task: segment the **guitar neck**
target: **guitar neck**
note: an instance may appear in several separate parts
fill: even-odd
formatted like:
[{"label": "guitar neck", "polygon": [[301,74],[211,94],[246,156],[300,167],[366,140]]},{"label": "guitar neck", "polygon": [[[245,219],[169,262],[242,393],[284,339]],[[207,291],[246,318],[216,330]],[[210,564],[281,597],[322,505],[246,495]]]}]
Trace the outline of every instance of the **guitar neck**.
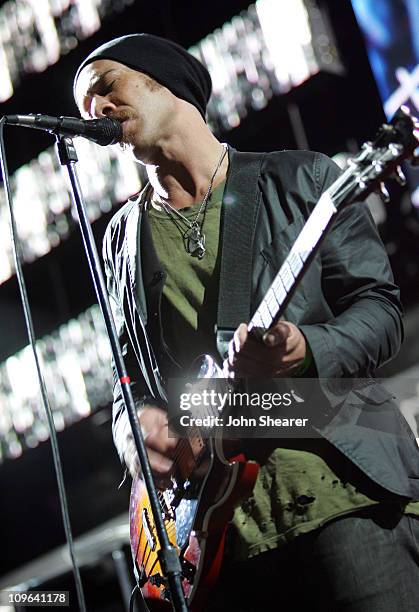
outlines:
[{"label": "guitar neck", "polygon": [[304,226],[261,303],[254,314],[247,329],[258,328],[264,330],[268,329],[282,317],[284,311],[295,292],[304,275],[327,233],[338,211],[333,202],[330,189],[323,193]]}]

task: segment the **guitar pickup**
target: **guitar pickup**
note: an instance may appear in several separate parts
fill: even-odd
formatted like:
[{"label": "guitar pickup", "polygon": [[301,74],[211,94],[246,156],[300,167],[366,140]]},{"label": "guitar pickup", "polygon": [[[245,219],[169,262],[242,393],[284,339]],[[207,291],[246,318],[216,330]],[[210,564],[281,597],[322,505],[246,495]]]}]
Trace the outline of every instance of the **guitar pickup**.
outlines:
[{"label": "guitar pickup", "polygon": [[154,536],[153,536],[149,518],[148,513],[146,508],[145,507],[142,511],[142,523],[148,544],[151,550],[155,550],[156,546],[156,541]]}]

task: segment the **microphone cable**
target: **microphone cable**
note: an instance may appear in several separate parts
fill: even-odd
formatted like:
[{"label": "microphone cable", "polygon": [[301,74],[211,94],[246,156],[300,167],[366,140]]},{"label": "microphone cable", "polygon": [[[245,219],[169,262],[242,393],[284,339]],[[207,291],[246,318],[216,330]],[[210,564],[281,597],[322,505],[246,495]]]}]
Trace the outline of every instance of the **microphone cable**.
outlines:
[{"label": "microphone cable", "polygon": [[72,533],[62,467],[57,438],[52,412],[43,375],[40,366],[32,317],[22,268],[21,251],[14,215],[11,192],[4,145],[4,126],[7,120],[3,116],[0,121],[0,162],[6,199],[8,207],[11,232],[12,246],[17,277],[22,303],[29,340],[32,350],[36,367],[42,399],[47,419],[50,435],[53,458],[57,480],[59,498],[64,528],[74,577],[80,612],[86,612],[85,598],[79,570],[75,557],[74,543]]}]

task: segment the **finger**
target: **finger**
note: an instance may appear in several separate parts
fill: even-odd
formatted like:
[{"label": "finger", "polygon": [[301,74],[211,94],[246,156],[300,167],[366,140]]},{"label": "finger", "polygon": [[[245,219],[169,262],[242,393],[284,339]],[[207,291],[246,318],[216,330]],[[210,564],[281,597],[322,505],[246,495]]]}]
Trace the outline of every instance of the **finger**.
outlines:
[{"label": "finger", "polygon": [[169,477],[173,467],[173,461],[166,456],[152,449],[147,449],[147,452],[151,469],[153,473],[156,477],[161,478]]},{"label": "finger", "polygon": [[272,378],[279,367],[268,361],[263,362],[254,360],[253,357],[240,353],[235,360],[232,366],[230,366],[230,371],[233,371],[237,377],[249,377]]},{"label": "finger", "polygon": [[127,441],[123,454],[124,461],[133,479],[140,474],[140,465],[139,460],[134,441],[131,436],[131,439]]},{"label": "finger", "polygon": [[146,442],[146,447],[154,450],[169,457],[173,456],[175,450],[177,446],[179,439],[171,430],[169,437],[169,431],[167,423],[163,428],[148,435]]},{"label": "finger", "polygon": [[139,419],[144,438],[151,436],[156,434],[163,429],[168,426],[168,416],[166,412],[161,410],[157,408],[150,408],[152,409],[143,410],[140,414]]},{"label": "finger", "polygon": [[289,356],[276,356],[276,359],[268,359],[265,361],[254,360],[253,355],[248,355],[242,352],[236,358],[232,366],[229,366],[229,371],[233,371],[237,377],[251,377],[270,378],[292,376],[294,372],[301,364],[301,359],[294,359]]},{"label": "finger", "polygon": [[234,341],[231,341],[228,346],[228,356],[226,360],[228,365],[229,363],[231,366],[234,362],[235,357],[236,353],[235,352]]},{"label": "finger", "polygon": [[260,337],[255,337],[252,333],[248,333],[246,326],[241,326],[235,331],[235,336],[232,342],[230,342],[228,349],[228,362],[230,366],[233,366],[237,357],[243,354],[262,362],[268,362],[278,357],[278,347],[268,347],[261,341]]},{"label": "finger", "polygon": [[280,345],[284,345],[291,334],[291,330],[289,326],[284,322],[280,321],[267,331],[263,337],[263,340],[266,345],[271,347],[275,347]]},{"label": "finger", "polygon": [[231,363],[229,363],[230,370],[237,372],[246,364],[253,364],[255,370],[262,371],[274,371],[280,367],[281,363],[281,355],[272,354],[271,352],[266,352],[266,346],[265,348],[265,352],[258,353],[250,351],[246,351],[242,350],[239,354],[235,355]]},{"label": "finger", "polygon": [[235,374],[234,376],[234,371],[230,365],[229,360],[225,359],[223,363],[222,376],[227,379],[234,380]]},{"label": "finger", "polygon": [[233,340],[234,350],[235,352],[239,352],[242,346],[243,346],[247,339],[248,335],[247,326],[245,323],[241,323],[234,333]]},{"label": "finger", "polygon": [[241,348],[240,352],[235,354],[233,358],[233,363],[235,358],[239,358],[244,355],[262,363],[279,362],[284,354],[284,345],[274,346],[269,346],[264,342],[259,339],[253,338],[250,333],[245,343]]},{"label": "finger", "polygon": [[236,354],[239,353],[246,340],[248,336],[247,327],[245,323],[241,323],[234,333],[233,338],[229,343],[228,348],[228,361],[230,365],[232,365]]},{"label": "finger", "polygon": [[[170,482],[170,477],[173,466],[173,461],[153,449],[147,448],[147,453],[151,470],[155,478],[159,485],[169,486]],[[124,460],[133,479],[142,473],[139,460],[136,450],[134,442],[130,441],[127,445],[124,455]]]}]

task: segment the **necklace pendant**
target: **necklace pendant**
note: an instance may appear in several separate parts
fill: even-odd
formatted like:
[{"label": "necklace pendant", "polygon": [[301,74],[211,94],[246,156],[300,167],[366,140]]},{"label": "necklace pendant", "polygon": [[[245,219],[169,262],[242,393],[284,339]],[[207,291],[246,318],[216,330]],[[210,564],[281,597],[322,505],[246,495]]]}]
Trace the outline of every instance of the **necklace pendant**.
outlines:
[{"label": "necklace pendant", "polygon": [[205,235],[201,232],[200,228],[196,226],[192,226],[185,236],[186,240],[186,250],[190,255],[199,259],[202,259],[205,253]]}]

